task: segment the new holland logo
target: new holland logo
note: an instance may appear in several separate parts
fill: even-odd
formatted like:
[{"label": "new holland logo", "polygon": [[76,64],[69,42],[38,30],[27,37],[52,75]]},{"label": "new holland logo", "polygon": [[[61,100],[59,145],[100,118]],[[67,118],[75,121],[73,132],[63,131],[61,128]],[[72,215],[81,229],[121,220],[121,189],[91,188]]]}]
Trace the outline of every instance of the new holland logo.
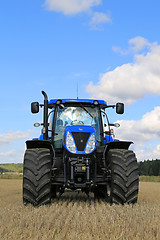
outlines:
[{"label": "new holland logo", "polygon": [[84,128],[79,128],[80,131],[84,130],[82,129]]}]

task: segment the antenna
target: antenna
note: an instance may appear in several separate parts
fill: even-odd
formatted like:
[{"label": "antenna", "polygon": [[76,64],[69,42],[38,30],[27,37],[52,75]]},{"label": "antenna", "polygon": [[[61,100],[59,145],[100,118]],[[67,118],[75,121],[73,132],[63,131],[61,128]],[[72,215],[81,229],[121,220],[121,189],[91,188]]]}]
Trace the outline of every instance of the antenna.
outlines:
[{"label": "antenna", "polygon": [[78,98],[78,80],[77,82],[77,100]]}]

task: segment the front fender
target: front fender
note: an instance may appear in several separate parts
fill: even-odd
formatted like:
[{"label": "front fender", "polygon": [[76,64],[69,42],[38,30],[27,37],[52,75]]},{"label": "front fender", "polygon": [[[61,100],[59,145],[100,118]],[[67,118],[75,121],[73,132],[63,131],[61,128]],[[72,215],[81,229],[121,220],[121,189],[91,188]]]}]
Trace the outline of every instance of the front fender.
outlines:
[{"label": "front fender", "polygon": [[128,150],[129,147],[132,143],[133,145],[133,142],[123,141],[111,141],[113,142],[108,142],[105,147],[103,155],[104,159],[106,155],[110,149],[124,149]]},{"label": "front fender", "polygon": [[52,155],[55,159],[55,151],[51,142],[47,140],[36,140],[38,139],[34,140],[35,139],[26,141],[26,145],[27,149],[40,148],[45,148],[50,149]]}]

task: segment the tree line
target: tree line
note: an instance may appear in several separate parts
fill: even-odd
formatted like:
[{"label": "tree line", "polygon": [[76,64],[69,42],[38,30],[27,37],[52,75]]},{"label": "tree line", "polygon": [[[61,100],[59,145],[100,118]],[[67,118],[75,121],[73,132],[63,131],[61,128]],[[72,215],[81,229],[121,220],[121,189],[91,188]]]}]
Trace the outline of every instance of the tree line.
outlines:
[{"label": "tree line", "polygon": [[139,162],[138,161],[139,169],[139,175],[142,176],[142,175],[149,176],[160,176],[160,159],[155,159],[157,160],[146,160],[142,162],[143,161]]}]

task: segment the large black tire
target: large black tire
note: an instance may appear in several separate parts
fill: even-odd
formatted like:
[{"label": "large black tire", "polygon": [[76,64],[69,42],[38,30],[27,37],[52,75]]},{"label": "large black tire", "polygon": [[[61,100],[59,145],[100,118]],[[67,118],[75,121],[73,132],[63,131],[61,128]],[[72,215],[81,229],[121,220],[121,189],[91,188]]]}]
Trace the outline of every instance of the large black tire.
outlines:
[{"label": "large black tire", "polygon": [[50,151],[49,149],[41,148],[37,148],[33,149],[30,149],[26,150],[24,157],[23,176],[23,202],[25,206],[29,203],[35,206],[38,206],[48,204],[51,202],[51,163],[52,161]]},{"label": "large black tire", "polygon": [[109,164],[109,167],[111,171],[111,180],[109,186],[109,195],[110,201],[111,203],[122,204],[129,203],[127,204],[132,204],[136,203],[138,199],[139,179],[139,174],[137,160],[133,151],[129,150],[121,149],[111,149],[113,150],[109,150],[107,159]]}]

